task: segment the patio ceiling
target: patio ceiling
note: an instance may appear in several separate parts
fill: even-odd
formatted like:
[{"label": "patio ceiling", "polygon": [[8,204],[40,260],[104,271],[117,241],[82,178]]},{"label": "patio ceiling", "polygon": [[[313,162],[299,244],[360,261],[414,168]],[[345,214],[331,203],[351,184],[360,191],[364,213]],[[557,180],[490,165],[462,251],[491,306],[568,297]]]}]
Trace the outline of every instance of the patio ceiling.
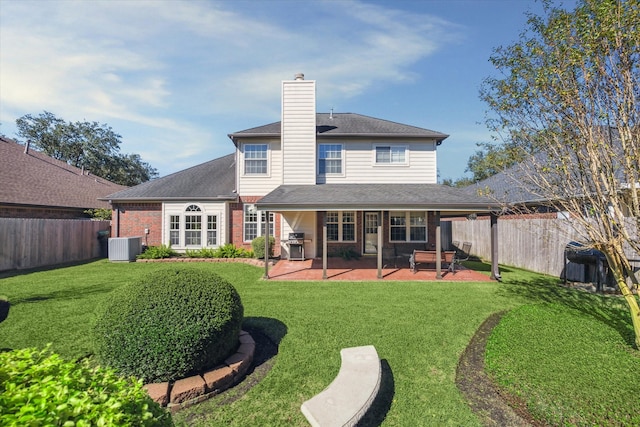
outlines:
[{"label": "patio ceiling", "polygon": [[256,204],[257,210],[278,211],[319,211],[342,210],[417,210],[440,211],[443,216],[476,213],[488,213],[500,211],[501,207],[498,203],[488,198],[479,196],[471,196],[457,188],[435,184],[322,184],[320,185],[281,185],[260,199]]}]

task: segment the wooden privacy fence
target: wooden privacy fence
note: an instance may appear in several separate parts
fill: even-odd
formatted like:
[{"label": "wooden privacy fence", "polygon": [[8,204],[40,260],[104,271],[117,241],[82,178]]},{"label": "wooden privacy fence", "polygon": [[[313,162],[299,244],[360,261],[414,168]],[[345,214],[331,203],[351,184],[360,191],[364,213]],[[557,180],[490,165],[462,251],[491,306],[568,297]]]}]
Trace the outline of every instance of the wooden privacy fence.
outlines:
[{"label": "wooden privacy fence", "polygon": [[[540,218],[516,218],[510,219],[499,218],[498,223],[498,249],[499,263],[564,278],[565,258],[564,251],[567,244],[572,241],[581,241],[585,238],[576,230],[570,219]],[[461,242],[466,241],[472,242],[472,254],[488,261],[491,256],[490,229],[489,220],[477,220],[456,220],[450,222],[452,240]],[[584,275],[584,267],[570,262],[567,272],[567,277],[581,280],[579,276]],[[632,254],[628,253],[629,258],[638,258]]]},{"label": "wooden privacy fence", "polygon": [[0,271],[33,268],[86,260],[106,255],[107,240],[98,240],[98,232],[110,232],[110,221],[79,220],[69,219],[36,219],[14,218],[0,218]]}]

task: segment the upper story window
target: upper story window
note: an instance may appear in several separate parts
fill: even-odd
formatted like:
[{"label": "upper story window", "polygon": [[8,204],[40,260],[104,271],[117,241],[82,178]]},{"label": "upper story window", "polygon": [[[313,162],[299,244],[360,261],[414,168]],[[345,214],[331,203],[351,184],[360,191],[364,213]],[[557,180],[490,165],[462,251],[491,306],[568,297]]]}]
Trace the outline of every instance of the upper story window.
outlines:
[{"label": "upper story window", "polygon": [[406,147],[402,146],[375,146],[375,165],[402,165],[406,164]]},{"label": "upper story window", "polygon": [[244,144],[244,174],[267,174],[268,146],[267,144]]},{"label": "upper story window", "polygon": [[319,144],[318,151],[318,172],[320,175],[331,174],[342,174],[342,144]]}]

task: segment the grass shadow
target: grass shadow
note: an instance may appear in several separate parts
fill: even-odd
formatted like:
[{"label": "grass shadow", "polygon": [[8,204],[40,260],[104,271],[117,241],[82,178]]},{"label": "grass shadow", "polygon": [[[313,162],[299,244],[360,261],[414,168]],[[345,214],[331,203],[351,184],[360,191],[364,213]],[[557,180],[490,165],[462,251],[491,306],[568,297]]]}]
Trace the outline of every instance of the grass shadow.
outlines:
[{"label": "grass shadow", "polygon": [[241,398],[253,387],[265,378],[275,363],[275,357],[278,353],[279,345],[287,332],[287,328],[285,324],[276,319],[264,317],[246,317],[243,321],[242,329],[249,333],[256,343],[253,361],[245,377],[240,382],[208,400],[198,404],[179,411],[180,416],[176,420],[176,426],[186,426],[194,424],[206,424],[211,412],[215,412],[218,407],[230,404]]},{"label": "grass shadow", "polygon": [[106,294],[110,293],[112,289],[107,288],[102,284],[97,284],[79,288],[70,288],[58,290],[51,292],[22,298],[18,297],[11,298],[11,305],[17,305],[27,303],[35,303],[50,300],[67,300],[83,298],[89,295]]},{"label": "grass shadow", "polygon": [[629,346],[635,347],[635,339],[629,311],[625,301],[620,295],[606,295],[590,293],[585,291],[567,288],[560,285],[560,278],[537,276],[533,278],[510,278],[504,281],[505,286],[501,287],[501,291],[508,297],[516,297],[536,303],[548,303],[559,304],[589,316],[615,329]]},{"label": "grass shadow", "polygon": [[68,262],[46,266],[35,267],[26,269],[18,269],[6,270],[0,271],[0,279],[18,276],[26,275],[37,272],[49,271],[64,268],[83,265],[92,263],[105,258],[99,257],[85,260]]},{"label": "grass shadow", "polygon": [[[491,272],[491,264],[489,263],[477,260],[470,260],[460,263],[468,269],[481,272]],[[499,269],[501,273],[508,273],[513,272],[513,269],[500,265]]]},{"label": "grass shadow", "polygon": [[369,409],[356,425],[358,427],[371,427],[381,425],[390,409],[395,393],[395,385],[393,373],[387,359],[381,359],[381,378],[380,387],[377,395]]}]

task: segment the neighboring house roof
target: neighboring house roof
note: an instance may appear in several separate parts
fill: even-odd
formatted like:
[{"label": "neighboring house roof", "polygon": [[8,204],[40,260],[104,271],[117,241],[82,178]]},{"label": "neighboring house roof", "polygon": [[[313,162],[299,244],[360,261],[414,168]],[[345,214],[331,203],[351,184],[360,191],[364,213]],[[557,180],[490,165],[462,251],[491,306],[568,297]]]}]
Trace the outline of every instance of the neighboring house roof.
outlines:
[{"label": "neighboring house roof", "polygon": [[284,211],[289,210],[323,210],[327,209],[388,210],[433,209],[448,213],[475,212],[488,212],[496,210],[500,207],[490,199],[482,196],[472,196],[457,188],[435,184],[324,184],[322,185],[282,185],[260,199],[256,204],[259,209]]},{"label": "neighboring house roof", "polygon": [[[431,130],[380,119],[353,113],[316,113],[316,127],[318,138],[331,137],[392,137],[415,138],[427,138],[436,139],[439,145],[449,135]],[[228,135],[237,146],[237,138],[272,137],[281,137],[281,121],[269,124],[233,133]]]},{"label": "neighboring house roof", "polygon": [[192,200],[196,199],[205,200],[234,200],[238,197],[235,192],[235,154],[230,154],[163,177],[155,179],[113,194],[103,197],[102,200],[119,201],[149,201]]},{"label": "neighboring house roof", "polygon": [[470,196],[484,195],[490,198],[496,202],[507,204],[539,204],[545,202],[545,199],[524,184],[527,181],[525,172],[522,169],[522,165],[518,164],[503,171],[476,183],[463,188],[462,191]]},{"label": "neighboring house roof", "polygon": [[13,140],[0,136],[0,200],[0,204],[41,207],[75,208],[80,209],[103,208],[109,208],[109,204],[99,200],[102,196],[127,188],[98,177],[66,163],[52,158],[43,153],[29,149]]}]

